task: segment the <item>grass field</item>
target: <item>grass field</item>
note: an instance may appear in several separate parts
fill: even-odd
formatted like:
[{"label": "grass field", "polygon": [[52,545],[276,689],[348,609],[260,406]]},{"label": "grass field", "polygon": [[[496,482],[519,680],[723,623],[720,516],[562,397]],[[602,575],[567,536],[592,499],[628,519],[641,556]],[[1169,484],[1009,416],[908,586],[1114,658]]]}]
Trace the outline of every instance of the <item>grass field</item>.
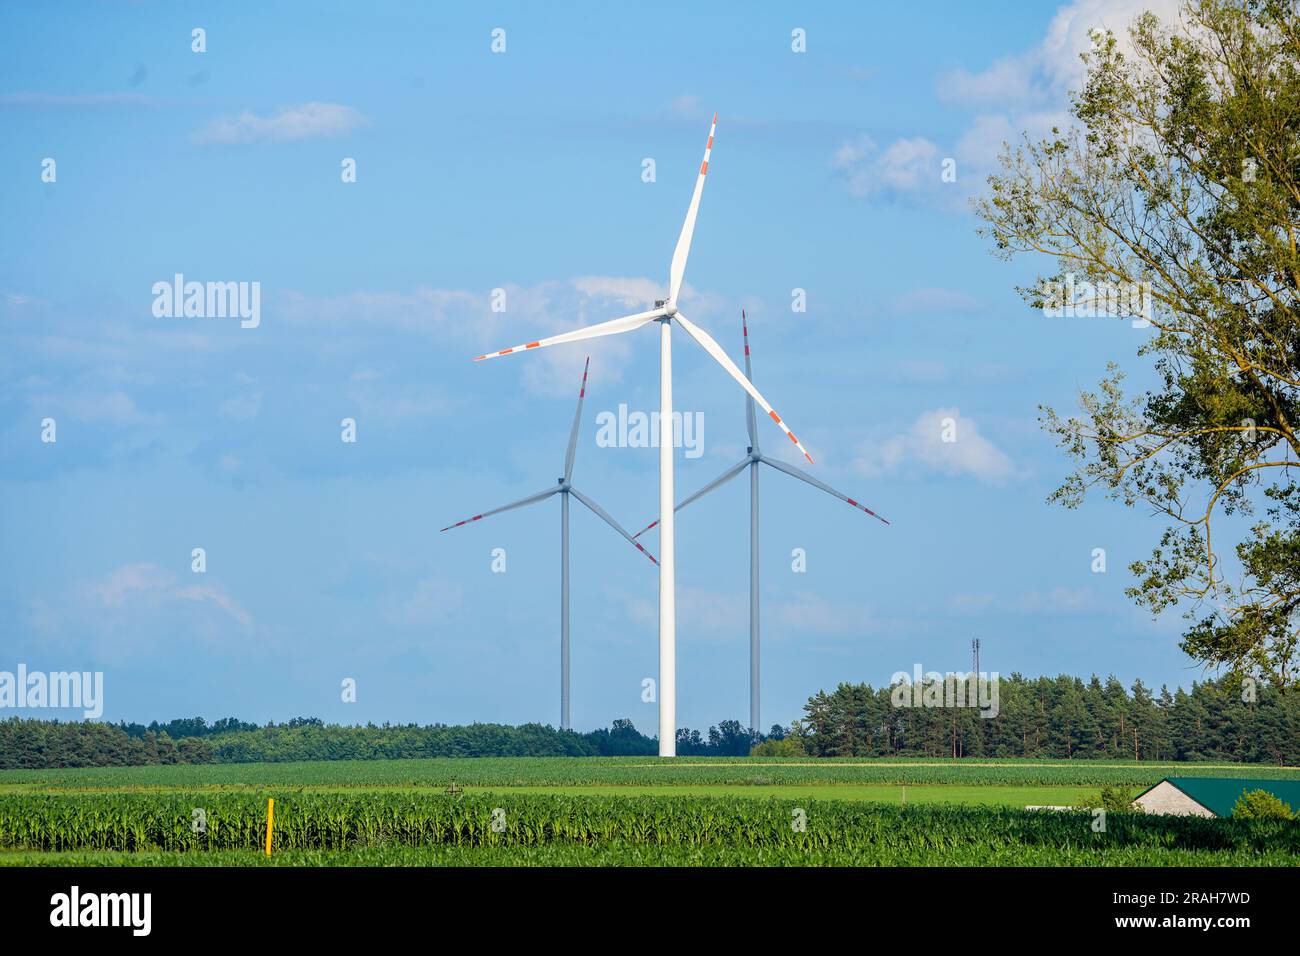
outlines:
[{"label": "grass field", "polygon": [[[1092,813],[1025,811],[1025,805],[1074,805],[1109,784],[1136,792],[1169,775],[1267,776],[1300,779],[1300,769],[1209,765],[1040,761],[806,760],[594,758],[488,758],[0,771],[0,865],[508,865],[1069,865],[1073,866],[1300,865],[1300,824],[1173,818],[1111,813],[1104,832],[1094,832]],[[263,855],[266,797],[277,799],[273,857]],[[191,827],[195,808],[205,813],[204,833]]]},{"label": "grass field", "polygon": [[692,785],[751,787],[864,784],[882,784],[1097,788],[1105,784],[1143,789],[1172,775],[1241,776],[1300,779],[1300,769],[1253,765],[1126,762],[989,760],[976,761],[737,758],[554,758],[460,758],[104,768],[0,771],[0,793],[40,790],[125,789],[178,789],[306,787],[377,788],[444,788],[453,782],[468,787],[533,787],[558,788],[606,786],[653,787]]}]

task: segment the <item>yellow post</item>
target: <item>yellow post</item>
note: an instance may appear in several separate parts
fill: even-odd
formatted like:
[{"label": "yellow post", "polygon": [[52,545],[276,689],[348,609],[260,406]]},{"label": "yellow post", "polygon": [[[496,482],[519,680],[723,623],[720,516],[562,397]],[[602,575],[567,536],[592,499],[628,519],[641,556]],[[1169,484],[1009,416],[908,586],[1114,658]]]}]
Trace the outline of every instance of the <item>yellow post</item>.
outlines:
[{"label": "yellow post", "polygon": [[267,825],[265,851],[266,855],[270,857],[272,853],[272,839],[274,812],[274,798],[268,798],[267,819]]}]

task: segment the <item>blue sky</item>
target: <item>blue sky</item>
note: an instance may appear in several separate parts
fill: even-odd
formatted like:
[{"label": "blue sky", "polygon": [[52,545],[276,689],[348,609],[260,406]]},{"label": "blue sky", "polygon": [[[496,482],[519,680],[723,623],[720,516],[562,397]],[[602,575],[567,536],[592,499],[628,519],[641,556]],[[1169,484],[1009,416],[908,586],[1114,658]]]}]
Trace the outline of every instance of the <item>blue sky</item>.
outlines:
[{"label": "blue sky", "polygon": [[[1073,512],[1044,503],[1069,466],[1035,422],[1040,402],[1065,410],[1117,359],[1139,386],[1151,375],[1135,353],[1146,333],[1119,319],[1049,319],[1026,308],[1013,290],[1049,264],[993,259],[968,208],[1003,140],[1061,119],[1089,26],[1123,27],[1141,5],[1125,0],[1067,3],[760,6],[740,14],[720,5],[324,5],[74,4],[0,8],[0,581],[0,669],[103,670],[108,720],[237,715],[258,721],[310,714],[337,721],[558,721],[558,499],[441,535],[443,525],[551,485],[561,468],[584,357],[593,358],[574,482],[631,528],[656,517],[657,452],[596,445],[600,412],[658,407],[654,330],[478,364],[472,356],[639,309],[661,294],[713,111],[720,120],[681,308],[740,359],[740,309],[749,312],[756,383],[814,454],[814,474],[890,518],[889,528],[771,470],[763,474],[764,724],[791,721],[811,693],[842,681],[886,682],[898,670],[964,668],[977,635],[987,671],[1099,674],[1184,686],[1201,673],[1177,648],[1178,617],[1153,622],[1121,593],[1161,529],[1155,519],[1099,500]],[[678,522],[678,724],[698,727],[747,714],[747,490],[742,479],[689,509]],[[649,733],[657,724],[640,682],[657,674],[655,569],[588,512],[573,512],[573,716],[579,730],[628,716]],[[690,493],[744,454],[743,395],[706,356],[679,334],[674,358],[677,405],[703,418],[703,456],[677,459],[678,492]],[[261,283],[261,321],[154,316],[152,286],[179,273],[191,280]],[[771,423],[761,423],[766,451],[794,453]],[[956,420],[958,441],[939,442],[942,419]],[[357,420],[357,442],[339,440],[344,417]],[[357,702],[340,701],[342,679],[357,680]],[[191,572],[194,547],[206,549],[207,573]],[[492,573],[492,549],[506,549],[507,572]],[[57,421],[57,442],[40,441],[44,418]],[[1107,573],[1092,573],[1094,548],[1106,549]],[[192,28],[206,30],[206,53],[192,52]],[[341,182],[343,159],[356,160],[357,182]],[[807,312],[791,311],[793,289],[806,290]],[[807,572],[791,570],[793,549],[807,552]],[[506,311],[492,312],[492,289],[505,289]],[[793,29],[805,30],[806,52],[791,51]],[[493,29],[505,30],[505,52],[491,52]]]}]

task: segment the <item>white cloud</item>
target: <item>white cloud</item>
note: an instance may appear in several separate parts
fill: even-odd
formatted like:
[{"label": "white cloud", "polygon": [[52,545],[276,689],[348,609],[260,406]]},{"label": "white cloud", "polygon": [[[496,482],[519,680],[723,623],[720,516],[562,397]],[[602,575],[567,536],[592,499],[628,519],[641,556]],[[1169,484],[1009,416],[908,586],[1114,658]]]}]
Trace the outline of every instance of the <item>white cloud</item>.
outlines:
[{"label": "white cloud", "polygon": [[[968,476],[987,483],[999,483],[1015,477],[1016,467],[1008,456],[980,433],[974,420],[963,416],[958,408],[950,407],[924,412],[903,432],[881,443],[862,446],[853,464],[861,474],[871,477],[908,471],[928,471],[956,477]],[[944,441],[949,433],[956,440]]]},{"label": "white cloud", "polygon": [[1070,588],[1062,586],[1056,586],[1045,592],[1037,591],[1028,591],[1017,596],[1011,603],[1012,609],[1025,614],[1064,614],[1083,613],[1097,608],[1096,596],[1087,588]]},{"label": "white cloud", "polygon": [[[676,596],[676,606],[679,632],[688,633],[697,639],[701,636],[715,637],[748,635],[749,608],[748,599],[735,592],[723,592],[678,585]],[[658,618],[658,605],[653,600],[638,598],[630,601],[627,606],[628,616],[644,625],[656,625]]]},{"label": "white cloud", "polygon": [[922,186],[928,186],[939,179],[938,147],[922,136],[897,140],[890,144],[881,155],[876,165],[878,174],[886,188],[899,191],[912,191]]},{"label": "white cloud", "polygon": [[928,287],[915,289],[895,298],[892,303],[893,309],[899,313],[931,315],[935,313],[967,314],[979,311],[980,302],[968,293],[958,290]]},{"label": "white cloud", "polygon": [[1057,10],[1042,42],[1021,54],[1001,59],[981,71],[956,70],[941,79],[939,87],[941,97],[952,102],[994,104],[1003,107],[1050,101],[1059,103],[1070,89],[1078,87],[1086,69],[1079,55],[1091,48],[1090,31],[1108,29],[1115,33],[1121,51],[1132,52],[1127,30],[1134,19],[1144,11],[1151,10],[1166,26],[1178,23],[1179,0],[1076,0]]},{"label": "white cloud", "polygon": [[1042,88],[1031,82],[1031,66],[1024,56],[1002,58],[984,70],[972,73],[963,69],[955,70],[941,78],[938,89],[940,98],[950,102],[965,103],[1010,105],[1031,101],[1040,101],[1046,96]]},{"label": "white cloud", "polygon": [[696,118],[703,114],[703,107],[700,99],[697,95],[683,94],[673,99],[668,106],[668,112],[675,117],[684,118]]},{"label": "white cloud", "polygon": [[437,624],[446,620],[452,611],[460,607],[463,602],[463,588],[458,584],[433,575],[420,580],[406,593],[384,602],[383,616],[392,626],[403,629],[425,631]]},{"label": "white cloud", "polygon": [[149,563],[140,563],[120,567],[112,571],[104,579],[86,586],[86,593],[105,607],[120,607],[129,595],[164,589],[173,578],[156,565]]},{"label": "white cloud", "polygon": [[949,380],[951,372],[947,364],[936,360],[920,359],[922,360],[906,360],[887,364],[879,373],[889,381],[913,385],[936,386]]},{"label": "white cloud", "polygon": [[991,609],[996,605],[997,595],[986,593],[973,594],[965,593],[958,593],[948,598],[946,602],[947,609],[951,612],[958,615],[977,615]]},{"label": "white cloud", "polygon": [[[160,641],[173,641],[177,628],[216,647],[233,650],[231,620],[236,626],[236,633],[260,639],[251,615],[216,583],[180,584],[177,574],[149,561],[119,566],[98,579],[73,585],[53,601],[38,596],[32,599],[23,615],[27,625],[47,642],[70,645],[86,636],[94,643],[97,653],[117,661],[152,652],[153,645]],[[213,608],[217,613],[199,613],[199,607]],[[241,653],[254,644],[240,644]]]},{"label": "white cloud", "polygon": [[914,194],[940,184],[941,166],[938,146],[923,137],[897,139],[882,151],[871,137],[864,134],[841,145],[834,155],[832,165],[845,179],[852,194],[861,197],[882,194],[896,196]]},{"label": "white cloud", "polygon": [[213,603],[238,623],[240,627],[246,629],[251,628],[253,622],[251,616],[223,591],[216,587],[205,585],[194,585],[171,590],[169,597],[175,600]]},{"label": "white cloud", "polygon": [[116,568],[102,579],[83,586],[81,593],[91,606],[103,609],[124,608],[139,599],[156,605],[171,602],[213,603],[235,620],[244,629],[252,626],[252,617],[217,586],[207,584],[178,587],[173,573],[149,562],[142,562]]},{"label": "white cloud", "polygon": [[218,414],[225,419],[235,421],[249,421],[257,418],[261,411],[263,400],[263,392],[259,390],[251,393],[233,396],[220,404],[218,408]]},{"label": "white cloud", "polygon": [[1044,138],[1053,127],[1065,129],[1072,119],[1064,108],[1041,110],[1017,114],[1013,117],[999,114],[982,114],[977,117],[959,139],[955,152],[960,176],[968,177],[981,183],[996,166],[1004,143],[1016,144],[1026,135],[1032,140]]},{"label": "white cloud", "polygon": [[[780,642],[788,635],[816,635],[829,637],[879,632],[883,625],[865,604],[850,602],[835,602],[813,592],[797,591],[773,601],[764,611],[764,619],[773,626],[765,639]],[[749,625],[749,606],[747,597],[741,592],[725,592],[678,585],[676,600],[679,633],[688,635],[696,642],[704,641],[716,646],[733,645],[747,638]],[[642,625],[654,626],[658,619],[658,606],[652,599],[636,598],[627,603],[627,614]]]},{"label": "white cloud", "polygon": [[821,596],[810,592],[797,592],[790,598],[774,605],[775,619],[783,627],[796,634],[840,635],[847,634],[857,635],[879,630],[880,625],[865,605],[846,603],[832,602]]},{"label": "white cloud", "polygon": [[[582,276],[571,280],[572,287],[587,297],[613,299],[632,309],[640,310],[652,308],[654,301],[667,298],[667,285],[647,278],[631,277]],[[685,301],[690,297],[685,287],[681,298]]]},{"label": "white cloud", "polygon": [[354,108],[338,104],[313,101],[296,106],[282,108],[275,116],[261,117],[247,110],[235,118],[224,118],[216,120],[194,133],[194,142],[201,145],[227,145],[260,142],[289,142],[315,138],[343,136],[366,123],[365,117]]},{"label": "white cloud", "polygon": [[878,74],[877,68],[867,67],[850,66],[840,70],[843,75],[853,80],[861,82],[866,82],[874,80]]},{"label": "white cloud", "polygon": [[359,291],[331,297],[313,297],[290,291],[277,296],[275,304],[277,316],[290,323],[318,325],[323,324],[375,324],[406,331],[432,331],[436,326],[459,327],[478,326],[483,319],[491,317],[488,295],[465,291],[421,288],[409,293]]},{"label": "white cloud", "polygon": [[[1166,26],[1177,26],[1179,0],[1075,0],[1058,9],[1041,41],[1029,50],[999,59],[981,70],[958,69],[940,78],[936,89],[941,100],[982,109],[957,141],[942,147],[921,136],[899,138],[882,151],[866,134],[841,144],[831,163],[844,177],[850,192],[857,197],[921,198],[952,211],[966,211],[968,199],[984,186],[987,176],[996,169],[1003,142],[1018,143],[1023,133],[1036,140],[1053,128],[1069,126],[1067,93],[1080,85],[1086,69],[1079,55],[1092,47],[1088,34],[1093,29],[1112,29],[1122,50],[1129,50],[1128,28],[1141,11],[1152,10]],[[957,161],[956,181],[945,184],[940,178],[942,158],[950,156]]]},{"label": "white cloud", "polygon": [[131,397],[121,390],[109,392],[94,392],[78,391],[59,394],[48,393],[31,395],[28,400],[33,410],[58,418],[64,416],[72,420],[93,424],[119,425],[158,424],[163,421],[163,416],[141,412]]},{"label": "white cloud", "polygon": [[1101,606],[1095,594],[1089,588],[1072,588],[1057,586],[1044,591],[1030,590],[1008,597],[987,593],[970,594],[966,593],[955,594],[946,601],[947,611],[959,616],[977,616],[985,614],[1007,614],[1031,616],[1045,616],[1069,614],[1084,614],[1099,610]]},{"label": "white cloud", "polygon": [[391,383],[374,380],[354,380],[347,390],[349,400],[357,407],[365,418],[390,424],[409,419],[440,418],[455,409],[455,403],[440,386],[420,383]]},{"label": "white cloud", "polygon": [[[314,337],[335,356],[346,350],[348,335],[369,339],[375,326],[409,333],[469,360],[480,355],[651,308],[656,299],[666,298],[666,284],[646,277],[586,275],[566,280],[546,280],[527,287],[504,282],[502,299],[494,300],[493,290],[418,289],[411,292],[354,292],[328,297],[315,297],[292,291],[277,293],[269,302],[277,321],[288,326],[329,327],[329,336]],[[549,396],[568,396],[575,393],[585,356],[592,355],[592,373],[603,383],[621,381],[623,364],[646,354],[648,330],[641,330],[638,350],[637,333],[602,337],[563,347],[543,349],[520,360],[519,380],[532,392]],[[374,401],[374,407],[396,416],[435,414],[449,407],[443,393],[435,389],[397,391],[379,382],[377,369],[354,372],[352,398]],[[680,293],[684,312],[707,326],[707,316],[732,307],[717,296],[700,292],[687,282]],[[250,404],[233,401],[223,412],[229,417],[252,409]],[[492,311],[495,300],[505,307],[502,311]]]}]

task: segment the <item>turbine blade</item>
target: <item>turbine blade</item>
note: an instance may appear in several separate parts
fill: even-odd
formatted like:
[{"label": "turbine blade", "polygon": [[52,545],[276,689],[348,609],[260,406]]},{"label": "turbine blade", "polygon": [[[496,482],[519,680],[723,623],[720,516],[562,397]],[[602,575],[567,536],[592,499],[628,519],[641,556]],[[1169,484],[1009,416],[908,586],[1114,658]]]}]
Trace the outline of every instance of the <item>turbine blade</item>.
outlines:
[{"label": "turbine blade", "polygon": [[[751,459],[747,457],[742,461],[702,488],[676,505],[673,512],[678,511],[735,477],[750,463]],[[635,539],[658,525],[659,521],[657,519],[633,536]]]},{"label": "turbine blade", "polygon": [[859,502],[843,494],[821,481],[792,466],[764,455],[760,456],[762,461],[780,471],[784,472],[842,500],[888,525],[889,521]]},{"label": "turbine blade", "polygon": [[511,503],[473,516],[442,529],[443,532],[480,520],[489,516],[522,507],[545,499],[555,494],[560,490],[557,483],[556,487]]},{"label": "turbine blade", "polygon": [[566,482],[571,478],[578,439],[590,360],[589,355],[585,363],[581,388],[565,459],[565,478]]},{"label": "turbine blade", "polygon": [[650,311],[618,318],[499,351],[475,357],[477,361],[542,347],[626,332],[639,327],[666,314],[661,307]]},{"label": "turbine blade", "polygon": [[717,117],[716,112],[713,118],[705,151],[695,187],[686,216],[673,256],[670,269],[670,286],[668,303],[675,307],[682,282],[690,249],[701,197],[716,129]]},{"label": "turbine blade", "polygon": [[[754,451],[758,451],[759,447],[757,432],[755,408],[753,398],[747,395],[746,402],[746,419],[749,439],[751,447]],[[747,321],[745,312],[742,308],[742,325],[744,345],[745,369],[745,376],[752,382],[752,372],[747,327]]]},{"label": "turbine blade", "polygon": [[744,388],[755,401],[796,445],[811,464],[813,460],[807,451],[777,413],[729,357],[717,342],[706,331],[687,320],[679,311],[672,320],[677,323],[728,372],[734,380]]},{"label": "turbine blade", "polygon": [[638,542],[611,516],[593,501],[588,498],[575,488],[570,487],[570,493],[595,514],[602,519],[627,540],[650,560],[657,565],[658,561],[643,545]]}]

